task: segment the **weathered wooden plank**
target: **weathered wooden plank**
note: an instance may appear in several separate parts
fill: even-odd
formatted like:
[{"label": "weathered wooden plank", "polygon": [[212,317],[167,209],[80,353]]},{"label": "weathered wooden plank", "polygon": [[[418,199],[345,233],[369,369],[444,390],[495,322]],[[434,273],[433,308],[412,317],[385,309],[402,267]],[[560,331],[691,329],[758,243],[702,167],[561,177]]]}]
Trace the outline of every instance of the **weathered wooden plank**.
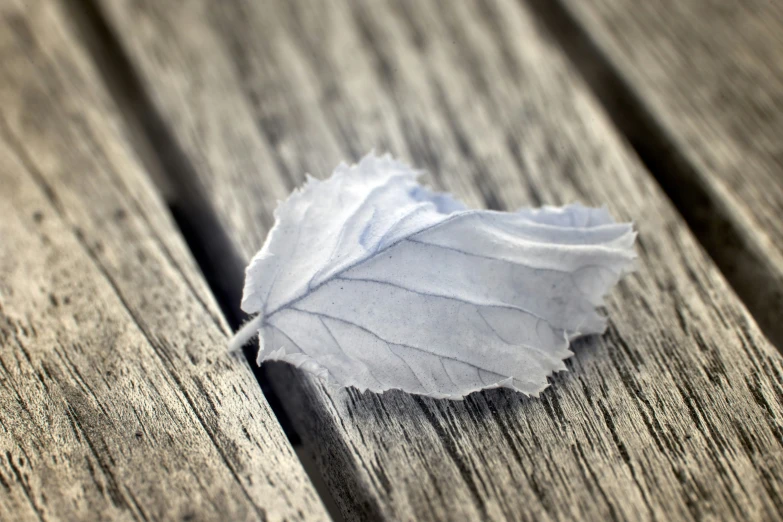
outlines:
[{"label": "weathered wooden plank", "polygon": [[9,2],[0,5],[0,286],[0,520],[327,520],[324,509],[268,406],[246,361],[225,354],[228,328],[175,227],[125,138],[122,124],[83,49],[77,43],[57,3],[47,1]]},{"label": "weathered wooden plank", "polygon": [[535,0],[554,22],[554,29],[595,81],[594,87],[609,104],[618,99],[625,100],[615,117],[650,165],[666,190],[775,345],[783,350],[783,212],[783,150],[780,138],[783,133],[783,3],[765,0],[730,2],[716,0],[637,2],[633,0],[565,0],[550,2]]},{"label": "weathered wooden plank", "polygon": [[355,159],[372,147],[390,150],[431,171],[434,183],[474,204],[501,208],[578,200],[595,204],[607,203],[619,217],[636,219],[640,233],[640,271],[624,281],[607,303],[612,325],[605,336],[579,342],[569,368],[539,400],[501,391],[476,393],[463,402],[436,401],[392,393],[377,395],[331,390],[281,364],[268,370],[273,384],[349,518],[404,520],[440,519],[575,519],[612,520],[780,517],[783,511],[779,478],[783,472],[781,357],[766,341],[655,184],[620,141],[607,119],[547,34],[517,2],[286,2],[189,2],[176,7],[148,0],[101,0],[102,11],[125,47],[153,103],[186,158],[217,218],[245,260],[260,246],[271,221],[270,209],[307,171],[322,177],[343,157]]}]

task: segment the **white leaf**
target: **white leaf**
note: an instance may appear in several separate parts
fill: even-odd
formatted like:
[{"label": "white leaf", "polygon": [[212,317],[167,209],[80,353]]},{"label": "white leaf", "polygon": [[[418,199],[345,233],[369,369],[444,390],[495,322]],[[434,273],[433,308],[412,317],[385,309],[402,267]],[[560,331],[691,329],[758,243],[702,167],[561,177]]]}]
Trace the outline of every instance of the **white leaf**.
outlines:
[{"label": "white leaf", "polygon": [[577,336],[603,332],[606,320],[596,311],[606,293],[633,264],[635,233],[630,223],[615,223],[606,209],[593,209],[576,205],[511,213],[468,209],[449,195],[433,193],[416,183],[417,172],[389,157],[367,156],[356,166],[339,165],[329,180],[310,179],[277,208],[276,223],[265,244],[247,268],[242,310],[257,315],[234,339],[237,346],[260,330],[259,362],[280,359],[338,384],[376,392],[394,389],[433,397],[459,399],[473,391],[504,386],[534,396],[547,387],[547,375],[565,369],[563,360],[571,355],[568,342]]}]

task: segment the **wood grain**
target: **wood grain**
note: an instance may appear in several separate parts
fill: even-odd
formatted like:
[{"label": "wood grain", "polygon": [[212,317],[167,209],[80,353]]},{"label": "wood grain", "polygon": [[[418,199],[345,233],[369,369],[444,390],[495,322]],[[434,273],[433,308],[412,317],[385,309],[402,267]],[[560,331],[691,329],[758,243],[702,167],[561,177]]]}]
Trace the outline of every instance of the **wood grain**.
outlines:
[{"label": "wood grain", "polygon": [[783,3],[764,0],[729,2],[717,0],[638,2],[631,0],[562,0],[558,2],[532,1],[556,20],[554,29],[593,81],[593,85],[604,100],[627,99],[616,119],[654,170],[655,174],[774,344],[783,351],[783,214],[783,61]]},{"label": "wood grain", "polygon": [[192,258],[125,138],[122,123],[56,2],[3,2],[0,13],[0,281],[0,520],[324,520],[329,519],[260,391],[257,381],[243,358],[225,353],[228,329]]},{"label": "wood grain", "polygon": [[349,519],[426,520],[608,520],[771,519],[783,516],[780,478],[783,474],[783,364],[647,172],[630,153],[548,34],[518,2],[302,2],[190,2],[164,8],[153,0],[101,0],[102,11],[127,52],[156,112],[181,150],[220,223],[245,260],[260,246],[272,220],[270,208],[309,172],[324,177],[341,158],[355,159],[371,148],[390,151],[431,172],[431,181],[474,205],[501,208],[572,201],[608,205],[618,217],[635,219],[639,229],[639,271],[622,282],[607,302],[611,325],[606,335],[579,341],[568,372],[557,375],[540,400],[498,390],[474,394],[463,402],[435,401],[394,392],[380,395],[333,389],[282,364],[268,370],[275,388]]}]

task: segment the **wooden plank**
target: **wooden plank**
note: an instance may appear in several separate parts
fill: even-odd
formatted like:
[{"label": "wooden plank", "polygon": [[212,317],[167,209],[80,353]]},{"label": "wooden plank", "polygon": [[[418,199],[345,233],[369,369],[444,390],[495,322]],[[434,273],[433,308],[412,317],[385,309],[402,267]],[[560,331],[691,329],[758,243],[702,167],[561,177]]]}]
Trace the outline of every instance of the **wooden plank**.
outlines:
[{"label": "wooden plank", "polygon": [[0,520],[328,520],[325,511],[269,408],[246,361],[224,352],[229,330],[187,248],[125,138],[122,123],[56,2],[4,2],[0,8],[0,269]]},{"label": "wooden plank", "polygon": [[559,2],[533,1],[554,23],[554,30],[594,81],[593,86],[610,105],[619,99],[625,100],[615,116],[696,233],[778,349],[783,349],[783,221],[783,154],[780,144],[783,122],[783,3],[765,0],[730,2],[715,0],[637,2],[633,0],[563,0]]},{"label": "wooden plank", "polygon": [[619,140],[607,118],[546,33],[517,2],[314,2],[190,2],[177,8],[150,0],[101,0],[102,11],[127,52],[157,111],[197,177],[189,185],[198,185],[237,249],[246,259],[262,244],[274,204],[308,172],[324,177],[343,156],[354,160],[372,147],[389,150],[432,172],[432,182],[475,205],[499,208],[571,201],[608,205],[617,216],[636,219],[639,230],[640,271],[623,281],[608,301],[611,325],[606,336],[579,341],[568,372],[558,376],[539,400],[499,390],[474,394],[463,402],[436,401],[394,393],[377,395],[334,390],[281,364],[267,371],[281,400],[316,457],[347,518],[400,520],[573,519],[596,520],[774,518],[783,515],[780,477],[783,472],[781,357],[765,339],[656,185]]}]

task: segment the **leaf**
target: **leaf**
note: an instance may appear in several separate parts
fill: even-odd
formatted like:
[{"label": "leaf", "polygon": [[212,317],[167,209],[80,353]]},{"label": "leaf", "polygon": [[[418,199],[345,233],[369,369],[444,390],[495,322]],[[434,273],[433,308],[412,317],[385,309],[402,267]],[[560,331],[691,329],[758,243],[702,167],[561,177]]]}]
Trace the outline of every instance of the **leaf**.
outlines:
[{"label": "leaf", "polygon": [[606,293],[633,264],[635,233],[630,223],[616,224],[606,210],[573,205],[560,208],[525,209],[512,213],[469,209],[449,195],[434,193],[416,183],[417,172],[390,157],[365,156],[356,166],[339,165],[327,181],[311,179],[277,208],[276,223],[263,247],[247,268],[242,309],[249,314],[259,314],[233,340],[236,347],[260,330],[258,361],[282,360],[337,384],[377,392],[393,389],[440,398],[458,399],[480,389],[506,387],[535,396],[548,386],[547,375],[566,369],[563,360],[572,355],[568,342],[581,335],[604,332],[606,321],[596,310]]}]

